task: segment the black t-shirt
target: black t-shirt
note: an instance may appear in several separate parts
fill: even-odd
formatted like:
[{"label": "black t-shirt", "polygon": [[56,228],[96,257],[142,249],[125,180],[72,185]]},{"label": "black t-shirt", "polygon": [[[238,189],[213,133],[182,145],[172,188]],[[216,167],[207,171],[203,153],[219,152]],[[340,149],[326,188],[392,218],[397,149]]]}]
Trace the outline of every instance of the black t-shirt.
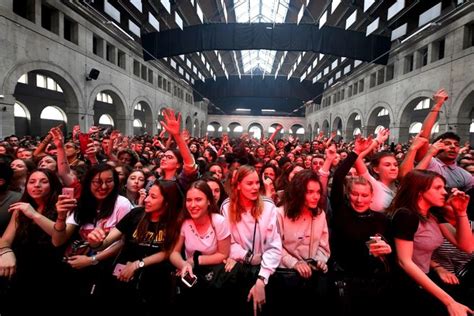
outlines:
[{"label": "black t-shirt", "polygon": [[401,208],[397,210],[392,219],[392,226],[391,233],[394,239],[395,238],[410,241],[414,241],[414,237],[419,225],[419,218],[417,214],[406,209]]},{"label": "black t-shirt", "polygon": [[[149,222],[144,240],[140,242],[137,239],[137,227],[142,219],[145,215],[144,207],[138,207],[130,211],[115,227],[124,234],[124,244],[122,249],[115,262],[123,264],[139,260],[164,250],[164,243],[166,236],[166,224],[161,222]],[[140,282],[140,288],[149,292],[160,292],[160,290],[166,290],[170,285],[171,273],[174,269],[169,261],[166,260],[157,264],[148,265],[135,273],[135,280]],[[157,285],[159,282],[160,286]]]}]

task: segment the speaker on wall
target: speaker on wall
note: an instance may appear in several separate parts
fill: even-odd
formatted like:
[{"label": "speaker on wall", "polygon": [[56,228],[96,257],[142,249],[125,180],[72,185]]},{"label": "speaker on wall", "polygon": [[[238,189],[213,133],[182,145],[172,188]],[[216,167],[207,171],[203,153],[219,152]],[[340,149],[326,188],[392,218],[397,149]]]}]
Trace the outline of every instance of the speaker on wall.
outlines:
[{"label": "speaker on wall", "polygon": [[87,81],[93,80],[97,80],[98,77],[100,73],[100,71],[94,68],[92,68],[86,78]]}]

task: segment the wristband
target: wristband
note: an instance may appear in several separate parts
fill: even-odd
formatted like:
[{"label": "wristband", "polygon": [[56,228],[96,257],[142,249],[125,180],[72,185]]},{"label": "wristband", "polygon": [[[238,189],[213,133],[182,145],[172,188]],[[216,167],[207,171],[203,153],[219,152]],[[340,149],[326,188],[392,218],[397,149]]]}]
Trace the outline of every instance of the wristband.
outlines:
[{"label": "wristband", "polygon": [[12,250],[8,250],[0,254],[0,256],[3,256],[4,254],[11,253],[14,251]]},{"label": "wristband", "polygon": [[267,283],[267,280],[264,276],[258,275],[257,279],[259,279],[263,281],[264,285],[268,284]]}]

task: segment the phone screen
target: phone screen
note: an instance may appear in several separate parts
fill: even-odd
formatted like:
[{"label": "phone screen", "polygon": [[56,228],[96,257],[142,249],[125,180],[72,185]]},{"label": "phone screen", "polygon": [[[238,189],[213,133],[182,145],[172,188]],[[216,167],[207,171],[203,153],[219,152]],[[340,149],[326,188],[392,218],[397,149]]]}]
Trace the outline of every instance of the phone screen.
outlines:
[{"label": "phone screen", "polygon": [[63,188],[62,191],[62,195],[64,195],[71,199],[74,198],[74,188]]},{"label": "phone screen", "polygon": [[194,277],[192,276],[188,273],[184,274],[186,275],[183,275],[181,279],[182,279],[183,283],[187,285],[188,287],[192,287],[197,281],[197,277],[195,275]]},{"label": "phone screen", "polygon": [[89,134],[85,133],[80,133],[79,135],[80,149],[83,154],[85,154],[87,150],[87,146],[89,142],[90,139]]}]

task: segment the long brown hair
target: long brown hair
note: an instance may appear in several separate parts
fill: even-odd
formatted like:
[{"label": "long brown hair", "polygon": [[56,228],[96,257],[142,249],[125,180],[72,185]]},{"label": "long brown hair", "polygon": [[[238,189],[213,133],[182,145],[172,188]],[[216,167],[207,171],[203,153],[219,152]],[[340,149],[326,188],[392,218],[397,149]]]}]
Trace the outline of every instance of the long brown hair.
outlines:
[{"label": "long brown hair", "polygon": [[318,203],[318,208],[311,211],[313,217],[319,215],[322,211],[320,207],[322,198],[322,186],[318,176],[314,171],[306,169],[301,171],[297,173],[289,184],[285,191],[285,195],[284,208],[286,216],[294,221],[301,216],[305,202],[307,190],[307,186],[310,181],[318,182],[321,192],[321,197]]},{"label": "long brown hair", "polygon": [[[161,180],[156,180],[153,185],[158,187],[163,197],[163,204],[159,211],[163,212],[159,222],[165,224],[166,228],[164,247],[165,252],[171,250],[179,234],[180,221],[178,216],[180,212],[179,208],[180,192],[177,184],[175,181]],[[151,222],[151,214],[146,212],[145,211],[137,226],[137,241],[141,242],[145,240],[148,230],[149,225]]]},{"label": "long brown hair", "polygon": [[390,206],[387,211],[387,215],[391,217],[401,208],[409,210],[411,212],[416,212],[420,219],[425,220],[421,215],[418,208],[418,199],[420,194],[430,189],[433,182],[436,178],[440,178],[445,184],[446,182],[444,177],[434,171],[424,170],[412,170],[404,176],[399,189]]},{"label": "long brown hair", "polygon": [[[247,165],[243,165],[237,169],[236,173],[232,178],[231,187],[229,209],[229,217],[232,223],[238,223],[241,219],[241,214],[246,211],[244,207],[241,203],[240,192],[237,187],[242,181],[246,177],[252,173],[256,171],[254,167]],[[260,195],[259,195],[252,208],[251,211],[252,216],[257,220],[263,212],[263,201]]]}]

